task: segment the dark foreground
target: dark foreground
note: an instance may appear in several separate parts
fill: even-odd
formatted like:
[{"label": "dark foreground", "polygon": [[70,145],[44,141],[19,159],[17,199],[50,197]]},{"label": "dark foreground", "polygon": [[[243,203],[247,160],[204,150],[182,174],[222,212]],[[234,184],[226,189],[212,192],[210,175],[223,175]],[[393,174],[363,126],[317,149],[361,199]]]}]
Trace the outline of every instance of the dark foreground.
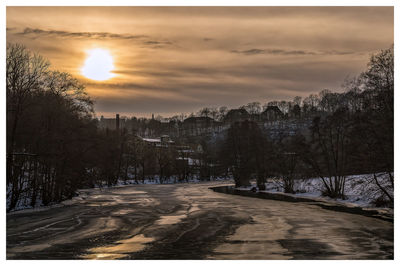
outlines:
[{"label": "dark foreground", "polygon": [[307,203],[296,203],[252,198],[216,193],[207,188],[219,183],[156,185],[142,185],[100,190],[86,190],[81,193],[82,199],[75,199],[66,206],[39,211],[24,211],[7,215],[7,259],[393,259],[393,223],[359,215],[332,211]]}]

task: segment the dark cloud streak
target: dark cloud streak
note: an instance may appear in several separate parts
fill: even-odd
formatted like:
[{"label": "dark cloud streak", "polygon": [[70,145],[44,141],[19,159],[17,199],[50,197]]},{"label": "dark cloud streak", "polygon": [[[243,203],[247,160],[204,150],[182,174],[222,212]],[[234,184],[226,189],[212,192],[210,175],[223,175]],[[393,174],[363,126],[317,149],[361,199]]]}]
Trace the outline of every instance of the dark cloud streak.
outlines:
[{"label": "dark cloud streak", "polygon": [[48,37],[71,38],[85,39],[108,40],[136,40],[141,41],[142,44],[155,48],[159,48],[163,47],[167,45],[173,45],[173,42],[169,41],[153,40],[150,39],[150,36],[146,35],[125,34],[121,34],[106,32],[75,32],[60,30],[47,30],[36,28],[31,28],[27,27],[22,31],[14,33],[20,36],[24,36],[31,37],[35,39],[40,36],[41,37]]},{"label": "dark cloud streak", "polygon": [[273,49],[264,49],[252,48],[254,49],[242,50],[231,50],[231,53],[233,53],[245,55],[257,55],[261,54],[278,55],[346,55],[353,54],[353,52],[347,51],[339,51],[335,50],[325,51],[318,51],[314,52],[314,51],[299,50],[295,50]]},{"label": "dark cloud streak", "polygon": [[145,35],[119,34],[104,32],[74,32],[58,30],[46,30],[35,28],[31,28],[27,27],[22,31],[15,34],[22,35],[32,35],[51,36],[55,36],[69,38],[82,38],[105,39],[137,39],[149,37]]}]

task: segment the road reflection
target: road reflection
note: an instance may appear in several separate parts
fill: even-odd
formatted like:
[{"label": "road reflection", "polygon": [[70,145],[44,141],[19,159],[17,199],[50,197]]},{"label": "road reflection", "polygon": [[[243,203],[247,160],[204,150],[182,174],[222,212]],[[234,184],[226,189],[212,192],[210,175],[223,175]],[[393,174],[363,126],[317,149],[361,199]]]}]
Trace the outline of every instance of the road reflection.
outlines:
[{"label": "road reflection", "polygon": [[129,253],[137,252],[143,250],[146,246],[146,244],[154,241],[154,238],[149,237],[145,237],[143,234],[139,234],[130,238],[118,241],[114,244],[106,246],[98,247],[89,249],[87,254],[80,257],[86,259],[118,259],[122,258],[127,257]]}]

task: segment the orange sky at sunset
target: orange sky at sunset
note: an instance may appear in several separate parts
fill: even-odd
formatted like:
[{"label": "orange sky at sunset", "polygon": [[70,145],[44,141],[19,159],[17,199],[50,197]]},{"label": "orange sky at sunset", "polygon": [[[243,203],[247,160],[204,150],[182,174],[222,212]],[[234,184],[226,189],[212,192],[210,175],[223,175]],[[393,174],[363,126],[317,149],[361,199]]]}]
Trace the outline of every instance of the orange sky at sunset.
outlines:
[{"label": "orange sky at sunset", "polygon": [[[96,101],[95,108],[97,115],[112,116],[116,113],[129,116],[149,116],[153,113],[167,116],[183,112],[190,113],[206,106],[221,106],[236,107],[254,101],[288,100],[297,95],[302,97],[327,89],[340,92],[344,78],[356,75],[364,70],[371,54],[391,46],[394,41],[393,7],[7,7],[7,42],[21,43],[50,60],[54,68],[71,73],[84,83],[90,96]],[[102,81],[91,80],[81,75],[88,51],[93,49],[108,51],[112,58],[112,78]]]}]

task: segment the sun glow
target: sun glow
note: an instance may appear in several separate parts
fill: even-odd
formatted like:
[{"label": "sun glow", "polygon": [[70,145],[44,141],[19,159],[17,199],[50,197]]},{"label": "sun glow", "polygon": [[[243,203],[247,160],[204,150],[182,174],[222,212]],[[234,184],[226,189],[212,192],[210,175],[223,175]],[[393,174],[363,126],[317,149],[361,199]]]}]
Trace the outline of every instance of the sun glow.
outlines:
[{"label": "sun glow", "polygon": [[88,50],[87,52],[88,56],[81,70],[82,75],[88,78],[93,80],[102,81],[107,80],[115,76],[111,71],[114,70],[113,59],[109,51],[104,49],[97,48],[97,49]]}]

